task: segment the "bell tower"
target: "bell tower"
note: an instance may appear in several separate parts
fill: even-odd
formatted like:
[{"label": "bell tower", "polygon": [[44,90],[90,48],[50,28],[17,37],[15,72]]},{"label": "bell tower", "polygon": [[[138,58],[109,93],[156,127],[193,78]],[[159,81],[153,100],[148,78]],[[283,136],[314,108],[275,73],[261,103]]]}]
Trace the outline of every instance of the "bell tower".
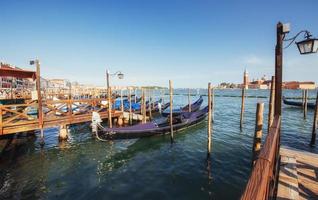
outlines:
[{"label": "bell tower", "polygon": [[248,73],[246,69],[245,68],[244,74],[243,83],[243,87],[245,87],[245,89],[248,89],[249,80],[248,77]]}]

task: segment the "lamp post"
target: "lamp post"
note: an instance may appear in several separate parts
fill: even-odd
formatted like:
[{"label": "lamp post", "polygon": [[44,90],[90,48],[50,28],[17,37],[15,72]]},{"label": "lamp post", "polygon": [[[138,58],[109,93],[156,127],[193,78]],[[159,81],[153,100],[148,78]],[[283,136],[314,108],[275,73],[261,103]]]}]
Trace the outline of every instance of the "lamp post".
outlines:
[{"label": "lamp post", "polygon": [[109,104],[108,113],[108,120],[109,128],[112,128],[112,124],[111,111],[112,106],[111,101],[111,95],[110,84],[109,82],[110,76],[114,76],[117,75],[119,79],[123,79],[124,78],[124,74],[119,71],[118,71],[115,73],[111,74],[108,69],[107,71],[106,69],[106,77],[107,85],[108,101],[108,106]]},{"label": "lamp post", "polygon": [[30,61],[30,65],[36,65],[36,88],[37,92],[38,110],[38,119],[39,127],[41,131],[41,145],[44,145],[44,141],[43,124],[43,118],[42,101],[41,91],[40,78],[40,63],[38,59],[35,59]]},{"label": "lamp post", "polygon": [[[283,69],[282,71],[283,63],[283,49],[284,49],[288,48],[296,39],[299,35],[304,34],[304,40],[297,42],[296,43],[298,47],[300,54],[307,54],[316,53],[318,50],[318,39],[314,38],[312,38],[312,36],[309,31],[305,30],[298,32],[295,36],[288,39],[285,39],[286,34],[288,34],[290,29],[289,24],[282,24],[280,21],[277,25],[277,41],[275,51],[275,107],[274,111],[275,115],[281,115],[281,111],[282,109],[281,105],[282,97],[282,75]],[[284,48],[283,46],[283,42],[285,41],[290,41],[290,43]]]}]

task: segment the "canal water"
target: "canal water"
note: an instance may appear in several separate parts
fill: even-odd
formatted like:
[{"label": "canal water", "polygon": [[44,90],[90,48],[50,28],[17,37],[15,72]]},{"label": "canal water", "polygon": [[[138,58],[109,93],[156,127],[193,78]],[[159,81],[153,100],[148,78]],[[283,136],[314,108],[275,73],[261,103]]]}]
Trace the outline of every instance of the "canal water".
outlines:
[{"label": "canal water", "polygon": [[[70,138],[67,142],[59,143],[57,136],[58,130],[54,128],[45,130],[45,145],[42,149],[37,138],[29,138],[27,143],[19,148],[3,154],[0,161],[0,199],[114,199],[238,199],[243,191],[250,172],[252,142],[254,133],[256,102],[265,102],[263,142],[267,132],[268,90],[247,90],[246,108],[243,132],[239,128],[241,90],[215,90],[215,108],[213,130],[212,153],[211,158],[207,159],[206,151],[207,143],[207,125],[206,121],[176,135],[174,144],[170,144],[170,136],[160,136],[142,139],[101,142],[92,137],[88,123],[70,127]],[[313,119],[313,110],[309,110],[307,120],[303,119],[302,109],[283,106],[282,144],[300,149],[318,153],[318,148],[311,148],[309,144]],[[187,103],[187,90],[180,89],[175,91],[175,106],[181,106]],[[285,90],[284,95],[288,97],[301,96],[301,91]],[[206,90],[192,90],[192,101],[197,100],[199,94],[206,94]],[[315,97],[315,91],[310,91],[310,97]],[[205,105],[208,99],[204,95]],[[169,97],[165,95],[165,100],[168,101]]]}]

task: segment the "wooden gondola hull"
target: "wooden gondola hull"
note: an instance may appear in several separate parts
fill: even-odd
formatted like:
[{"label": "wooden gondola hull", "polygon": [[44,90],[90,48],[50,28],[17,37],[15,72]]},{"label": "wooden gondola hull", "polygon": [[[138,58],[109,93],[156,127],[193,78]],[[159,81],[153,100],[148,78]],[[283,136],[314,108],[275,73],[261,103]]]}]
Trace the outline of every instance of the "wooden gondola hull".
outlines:
[{"label": "wooden gondola hull", "polygon": [[[286,100],[288,99],[284,98],[283,99],[284,104],[288,105],[302,108],[303,107],[303,103],[302,102],[294,101]],[[315,107],[315,103],[307,103],[307,108],[309,108],[314,109]]]},{"label": "wooden gondola hull", "polygon": [[[170,127],[168,123],[166,126],[157,126],[155,123],[149,122],[148,123],[135,125],[136,126],[117,128],[106,128],[102,130],[101,137],[102,137],[109,140],[120,139],[130,139],[148,137],[156,135],[161,135],[170,133]],[[173,125],[173,130],[174,130],[176,134],[179,131],[189,127],[197,124],[201,122],[206,118],[207,114],[207,107],[203,109],[196,112],[188,113],[189,117],[181,122]]]}]

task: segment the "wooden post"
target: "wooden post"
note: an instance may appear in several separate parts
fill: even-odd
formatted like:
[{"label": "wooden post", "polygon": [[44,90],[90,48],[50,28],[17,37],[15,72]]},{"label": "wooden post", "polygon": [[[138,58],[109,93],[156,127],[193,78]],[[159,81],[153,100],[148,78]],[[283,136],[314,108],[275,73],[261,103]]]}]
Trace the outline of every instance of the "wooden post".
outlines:
[{"label": "wooden post", "polygon": [[275,110],[274,108],[275,115],[281,115],[282,107],[281,108],[282,100],[282,79],[283,55],[283,39],[284,35],[283,30],[283,25],[280,21],[277,25],[277,41],[275,49]]},{"label": "wooden post", "polygon": [[67,140],[68,138],[68,130],[67,125],[60,125],[59,135],[58,137],[59,141]]},{"label": "wooden post", "polygon": [[164,92],[165,94],[164,89],[161,90],[162,100],[162,105],[164,105]]},{"label": "wooden post", "polygon": [[72,112],[72,101],[71,88],[71,84],[69,84],[69,88],[68,103],[68,114],[70,118],[68,119],[71,120]]},{"label": "wooden post", "polygon": [[317,125],[318,121],[317,123],[318,117],[318,92],[317,90],[316,103],[315,107],[314,116],[313,127],[312,132],[311,145],[315,145],[316,137]]},{"label": "wooden post", "polygon": [[3,117],[2,114],[3,116],[2,109],[2,105],[0,105],[0,135],[4,134],[3,133]]},{"label": "wooden post", "polygon": [[107,69],[106,74],[107,85],[108,99],[108,122],[109,128],[112,128],[112,104],[111,89],[109,83],[109,72]]},{"label": "wooden post", "polygon": [[172,144],[174,139],[173,130],[173,93],[172,82],[173,81],[169,80],[169,84],[170,98],[170,130],[171,142]]},{"label": "wooden post", "polygon": [[244,111],[245,97],[245,87],[243,84],[242,89],[242,95],[241,99],[242,97],[241,106],[240,121],[240,129],[242,132],[243,124]]},{"label": "wooden post", "polygon": [[134,103],[137,103],[137,89],[135,87],[134,92],[135,96],[134,97]]},{"label": "wooden post", "polygon": [[212,107],[211,102],[212,104],[211,97],[211,83],[208,83],[208,131],[207,129],[208,137],[208,141],[207,143],[208,155],[212,154],[211,153],[211,138],[212,130],[211,126],[212,128],[211,122],[212,114],[211,116],[212,111]]},{"label": "wooden post", "polygon": [[257,103],[256,116],[256,121],[255,130],[253,146],[253,164],[255,160],[256,160],[261,148],[262,129],[263,127],[263,119],[264,103]]},{"label": "wooden post", "polygon": [[302,90],[302,109],[304,109],[304,105],[305,101],[304,103],[305,99],[305,90]]},{"label": "wooden post", "polygon": [[152,99],[151,90],[149,90],[149,107],[148,105],[149,113],[149,118],[151,121],[152,117]]},{"label": "wooden post", "polygon": [[141,105],[142,111],[142,123],[146,123],[146,107],[145,92],[143,88],[142,91],[142,107]]},{"label": "wooden post", "polygon": [[123,92],[121,88],[120,92],[121,104],[121,112],[124,112],[124,108],[123,97]]},{"label": "wooden post", "polygon": [[131,95],[131,88],[129,88],[129,122],[131,126],[132,124],[132,110]]},{"label": "wooden post", "polygon": [[211,113],[212,117],[211,118],[213,123],[214,121],[214,108],[215,104],[214,97],[214,87],[212,87],[211,90],[211,96],[212,94],[211,101]]},{"label": "wooden post", "polygon": [[275,97],[275,76],[272,76],[271,84],[270,93],[269,105],[268,120],[268,132],[269,130],[269,129],[272,124],[274,116],[274,105],[275,99],[274,101]]},{"label": "wooden post", "polygon": [[38,102],[38,117],[39,127],[41,131],[41,136],[40,134],[41,139],[41,143],[42,145],[44,144],[44,140],[43,123],[43,116],[42,99],[41,93],[40,76],[40,63],[38,59],[35,60],[36,68],[36,86]]},{"label": "wooden post", "polygon": [[189,108],[188,112],[191,112],[191,105],[190,92],[190,88],[188,88],[188,108]]},{"label": "wooden post", "polygon": [[304,115],[304,119],[306,119],[307,115],[307,111],[308,107],[307,109],[308,99],[308,89],[306,89],[305,92],[304,107],[303,113]]}]

